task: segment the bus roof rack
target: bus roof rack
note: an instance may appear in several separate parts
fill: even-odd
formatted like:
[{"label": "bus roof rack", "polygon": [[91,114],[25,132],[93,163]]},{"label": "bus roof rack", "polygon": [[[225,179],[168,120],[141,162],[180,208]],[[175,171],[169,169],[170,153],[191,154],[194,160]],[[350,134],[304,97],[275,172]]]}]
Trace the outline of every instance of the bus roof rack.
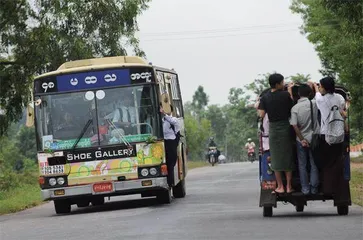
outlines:
[{"label": "bus roof rack", "polygon": [[91,66],[99,65],[120,64],[133,64],[148,65],[148,64],[143,58],[135,56],[118,56],[114,57],[109,57],[99,58],[87,59],[72,61],[66,62],[61,65],[57,70],[61,70],[75,68]]},{"label": "bus roof rack", "polygon": [[101,69],[113,68],[133,66],[152,67],[143,58],[135,56],[116,56],[114,57],[106,57],[87,59],[71,61],[63,63],[57,70],[45,73],[41,75],[35,77],[35,79],[60,74],[83,71],[87,71]]}]

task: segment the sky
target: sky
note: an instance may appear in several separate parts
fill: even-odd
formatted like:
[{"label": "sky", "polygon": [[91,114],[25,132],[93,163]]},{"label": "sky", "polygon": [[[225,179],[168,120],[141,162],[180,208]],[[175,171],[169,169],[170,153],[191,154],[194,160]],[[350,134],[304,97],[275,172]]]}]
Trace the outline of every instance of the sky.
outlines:
[{"label": "sky", "polygon": [[138,34],[141,48],[145,51],[147,60],[155,65],[168,68],[174,68],[178,73],[184,102],[192,100],[192,96],[199,85],[203,86],[210,99],[210,104],[227,104],[229,89],[233,87],[242,87],[251,82],[261,74],[276,71],[287,77],[297,73],[310,74],[313,80],[317,80],[321,78],[319,71],[321,64],[312,44],[300,32],[299,28],[302,24],[301,16],[291,13],[289,7],[292,0],[152,0],[149,8],[138,19],[140,31]]}]

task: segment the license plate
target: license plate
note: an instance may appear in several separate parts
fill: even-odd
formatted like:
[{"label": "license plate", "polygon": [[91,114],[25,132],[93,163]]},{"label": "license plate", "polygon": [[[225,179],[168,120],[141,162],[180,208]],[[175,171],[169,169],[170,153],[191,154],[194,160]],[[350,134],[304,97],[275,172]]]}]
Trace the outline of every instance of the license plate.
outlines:
[{"label": "license plate", "polygon": [[106,183],[102,183],[94,184],[93,186],[93,190],[96,194],[97,193],[112,192],[113,190],[113,186],[112,182],[108,182]]},{"label": "license plate", "polygon": [[142,181],[142,186],[151,186],[152,184],[152,180],[144,180],[146,181]]},{"label": "license plate", "polygon": [[58,174],[63,174],[64,172],[64,165],[55,165],[53,166],[44,166],[42,169],[42,173],[43,175]]},{"label": "license plate", "polygon": [[55,196],[60,196],[65,195],[65,190],[63,189],[58,189],[60,190],[55,190],[54,193]]}]

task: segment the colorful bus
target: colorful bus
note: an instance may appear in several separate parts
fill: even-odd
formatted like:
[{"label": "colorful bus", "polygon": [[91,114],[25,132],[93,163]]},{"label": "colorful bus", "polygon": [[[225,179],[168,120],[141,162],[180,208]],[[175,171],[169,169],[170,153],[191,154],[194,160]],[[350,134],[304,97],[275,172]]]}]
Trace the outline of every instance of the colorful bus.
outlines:
[{"label": "colorful bus", "polygon": [[[172,196],[182,199],[185,195],[185,179],[187,172],[186,164],[187,160],[185,137],[181,138],[178,147],[178,159],[174,169],[167,169],[162,128],[162,117],[159,111],[160,103],[165,111],[171,113],[179,119],[181,135],[185,136],[183,117],[184,113],[178,75],[175,71],[154,66],[141,58],[132,56],[120,56],[72,61],[64,63],[55,71],[36,77],[34,83],[32,107],[28,107],[28,122],[34,122],[35,126],[39,167],[39,182],[43,200],[53,200],[56,214],[70,213],[72,204],[82,207],[105,204],[105,197],[121,195],[139,194],[143,197],[156,196],[158,202],[165,204],[171,202]],[[167,176],[169,171],[174,171],[175,185],[170,187],[167,182]]]}]

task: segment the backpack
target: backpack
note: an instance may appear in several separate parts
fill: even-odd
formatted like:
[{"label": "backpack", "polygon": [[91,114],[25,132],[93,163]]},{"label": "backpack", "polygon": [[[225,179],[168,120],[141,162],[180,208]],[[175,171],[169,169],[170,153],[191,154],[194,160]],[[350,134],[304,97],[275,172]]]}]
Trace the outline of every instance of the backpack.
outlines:
[{"label": "backpack", "polygon": [[326,121],[327,129],[327,131],[325,135],[325,139],[326,141],[329,145],[341,143],[344,141],[345,133],[345,126],[344,119],[341,115],[341,114],[337,105],[333,105]]}]

